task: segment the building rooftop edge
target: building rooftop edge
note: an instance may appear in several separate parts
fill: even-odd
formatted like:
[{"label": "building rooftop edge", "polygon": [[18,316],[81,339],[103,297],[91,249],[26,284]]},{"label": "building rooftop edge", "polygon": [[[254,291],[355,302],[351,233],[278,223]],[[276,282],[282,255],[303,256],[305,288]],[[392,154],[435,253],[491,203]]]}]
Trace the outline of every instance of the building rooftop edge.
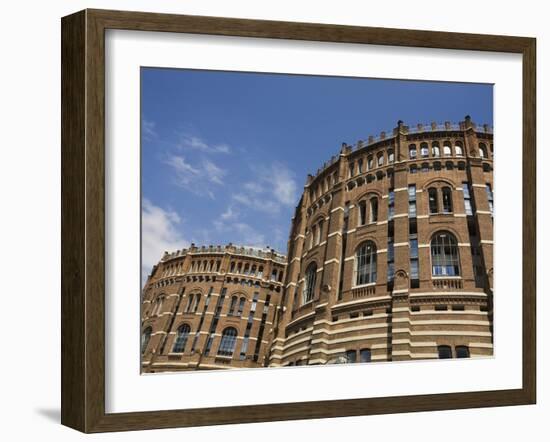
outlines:
[{"label": "building rooftop edge", "polygon": [[234,254],[249,256],[265,259],[273,259],[278,262],[286,262],[286,255],[279,252],[268,246],[262,247],[238,245],[231,243],[223,246],[219,245],[198,246],[193,243],[188,248],[184,248],[171,252],[165,251],[159,262],[163,262],[189,254],[229,253]]},{"label": "building rooftop edge", "polygon": [[309,174],[305,187],[309,185],[321,174],[331,166],[337,162],[341,156],[345,156],[350,154],[376,145],[379,143],[391,140],[397,136],[400,131],[404,135],[451,131],[462,131],[470,128],[479,133],[493,134],[493,127],[487,124],[478,124],[471,120],[471,116],[467,115],[464,120],[458,123],[453,123],[446,121],[442,123],[432,122],[427,124],[419,123],[413,127],[404,124],[402,120],[397,121],[397,127],[390,131],[382,131],[379,136],[369,136],[367,141],[359,140],[354,144],[342,143],[340,153],[334,155],[327,161],[313,174]]}]

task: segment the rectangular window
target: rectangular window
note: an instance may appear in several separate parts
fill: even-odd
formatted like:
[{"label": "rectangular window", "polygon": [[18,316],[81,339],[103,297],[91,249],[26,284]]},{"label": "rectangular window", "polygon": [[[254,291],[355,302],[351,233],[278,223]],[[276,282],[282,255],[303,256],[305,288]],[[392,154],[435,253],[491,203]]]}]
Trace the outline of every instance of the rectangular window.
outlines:
[{"label": "rectangular window", "polygon": [[469,184],[467,183],[463,183],[462,185],[463,189],[464,201],[466,215],[470,215],[469,216],[473,215],[470,192]]},{"label": "rectangular window", "polygon": [[354,350],[348,350],[350,351],[346,351],[346,357],[347,363],[355,363],[356,361],[356,351]]},{"label": "rectangular window", "polygon": [[392,262],[388,262],[387,277],[388,281],[393,281],[394,277],[394,263]]},{"label": "rectangular window", "polygon": [[419,270],[418,259],[411,259],[410,264],[411,279],[414,280],[420,279],[419,278]]},{"label": "rectangular window", "polygon": [[490,184],[486,184],[486,189],[489,207],[491,214],[492,217],[493,215],[493,193]]},{"label": "rectangular window", "polygon": [[394,203],[395,195],[393,189],[389,191],[388,200],[388,221],[392,220],[394,216]]},{"label": "rectangular window", "polygon": [[411,237],[410,240],[410,257],[413,258],[418,258],[418,239],[415,237]]},{"label": "rectangular window", "polygon": [[394,244],[393,237],[389,237],[388,239],[387,248],[387,278],[388,282],[393,281],[394,277]]},{"label": "rectangular window", "polygon": [[369,349],[361,349],[360,352],[360,362],[364,363],[367,362],[371,362],[371,350]]}]

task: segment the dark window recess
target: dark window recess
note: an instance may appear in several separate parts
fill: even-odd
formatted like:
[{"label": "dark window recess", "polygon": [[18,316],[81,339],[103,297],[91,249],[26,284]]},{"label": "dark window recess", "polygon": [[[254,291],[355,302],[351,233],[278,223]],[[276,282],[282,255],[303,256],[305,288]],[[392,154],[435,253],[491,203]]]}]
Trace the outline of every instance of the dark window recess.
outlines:
[{"label": "dark window recess", "polygon": [[439,359],[448,359],[452,358],[452,354],[451,347],[449,346],[444,345],[440,345],[439,347],[438,345],[438,355]]}]

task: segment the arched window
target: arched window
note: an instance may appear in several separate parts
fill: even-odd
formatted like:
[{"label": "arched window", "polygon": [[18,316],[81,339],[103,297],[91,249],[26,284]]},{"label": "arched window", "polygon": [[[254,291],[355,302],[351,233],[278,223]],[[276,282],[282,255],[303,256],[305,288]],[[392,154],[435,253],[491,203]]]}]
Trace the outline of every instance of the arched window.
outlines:
[{"label": "arched window", "polygon": [[367,362],[371,362],[371,350],[369,349],[361,349],[360,352],[360,362],[364,363]]},{"label": "arched window", "polygon": [[447,345],[441,345],[439,346],[438,347],[438,355],[439,359],[448,359],[452,358],[452,354],[451,347]]},{"label": "arched window", "polygon": [[421,143],[420,148],[421,157],[425,158],[429,156],[429,153],[428,144],[424,142],[425,143]]},{"label": "arched window", "polygon": [[244,297],[242,297],[239,302],[239,305],[237,313],[238,316],[242,316],[243,311],[244,309],[245,301],[246,301]]},{"label": "arched window", "polygon": [[487,151],[486,146],[484,143],[480,143],[479,146],[479,156],[482,158],[487,158]]},{"label": "arched window", "polygon": [[388,161],[389,163],[393,163],[394,161],[394,151],[390,149],[389,151],[388,149]]},{"label": "arched window", "polygon": [[459,358],[469,358],[470,356],[470,352],[468,347],[466,346],[457,346],[455,347],[456,357]]},{"label": "arched window", "polygon": [[447,157],[452,156],[452,154],[451,143],[447,141],[445,143],[444,141],[443,151],[443,155]]},{"label": "arched window", "polygon": [[439,157],[440,155],[440,150],[439,143],[437,142],[433,142],[432,145],[432,157]]},{"label": "arched window", "polygon": [[436,233],[432,238],[431,243],[432,275],[435,276],[460,276],[460,271],[459,254],[457,241],[455,237],[452,233],[445,231]]},{"label": "arched window", "polygon": [[148,327],[143,331],[141,339],[141,353],[144,354],[146,350],[150,340],[152,332],[152,327]]},{"label": "arched window", "polygon": [[[368,170],[372,170],[373,168],[373,157],[371,156],[369,156],[367,160],[367,164]],[[336,183],[336,180],[335,181]]]},{"label": "arched window", "polygon": [[356,274],[355,281],[357,286],[376,282],[377,275],[376,248],[375,244],[371,241],[367,241],[361,245],[357,250],[355,263],[356,269],[355,268]]},{"label": "arched window", "polygon": [[311,263],[307,268],[305,276],[304,289],[303,291],[304,303],[306,303],[313,300],[316,280],[317,267],[315,263]]},{"label": "arched window", "polygon": [[193,304],[194,294],[190,294],[188,300],[188,301],[185,312],[190,312]]},{"label": "arched window", "polygon": [[258,278],[263,278],[263,266],[260,266],[258,270]]},{"label": "arched window", "polygon": [[232,356],[234,351],[236,342],[237,335],[237,331],[234,327],[229,327],[223,331],[221,340],[220,345],[218,351],[218,355],[225,356]]},{"label": "arched window", "polygon": [[373,223],[377,222],[378,218],[378,198],[374,197],[370,199],[369,209],[370,213],[370,222]]},{"label": "arched window", "polygon": [[349,350],[345,352],[346,363],[355,363],[356,361],[356,350]]},{"label": "arched window", "polygon": [[358,205],[359,210],[359,214],[358,225],[361,226],[366,224],[366,203],[363,199],[363,201],[360,201]]},{"label": "arched window", "polygon": [[429,206],[429,210],[430,214],[434,214],[438,213],[438,206],[437,189],[435,188],[429,188],[428,190]]},{"label": "arched window", "polygon": [[418,169],[416,165],[411,165],[410,168],[410,173],[413,174],[417,173]]},{"label": "arched window", "polygon": [[450,187],[443,187],[442,190],[442,197],[443,213],[451,213],[453,212],[452,199],[452,192]]},{"label": "arched window", "polygon": [[235,309],[237,301],[237,296],[233,296],[231,299],[231,301],[228,313],[229,316],[233,316],[234,314]]},{"label": "arched window", "polygon": [[201,298],[201,294],[197,294],[195,298],[195,302],[193,310],[193,312],[197,312],[198,310],[199,305]]},{"label": "arched window", "polygon": [[455,152],[456,156],[463,156],[463,147],[462,142],[458,141],[456,141],[455,146]]},{"label": "arched window", "polygon": [[235,269],[235,263],[233,260],[230,265],[230,273],[234,273]]},{"label": "arched window", "polygon": [[381,151],[377,156],[377,163],[379,167],[384,165],[384,155]]},{"label": "arched window", "polygon": [[183,324],[177,329],[177,333],[175,343],[172,351],[175,353],[183,353],[190,333],[190,326],[187,324]]},{"label": "arched window", "polygon": [[318,223],[317,230],[317,234],[315,242],[316,245],[319,245],[321,241],[323,225],[323,221],[322,220]]},{"label": "arched window", "polygon": [[349,177],[353,177],[354,175],[354,162],[350,162],[349,165]]},{"label": "arched window", "polygon": [[316,225],[312,227],[312,229],[309,244],[309,248],[312,248],[314,244],[315,240],[315,239],[317,236],[317,227]]},{"label": "arched window", "polygon": [[410,159],[414,159],[417,157],[417,153],[416,146],[415,144],[410,144],[409,147],[409,157]]}]

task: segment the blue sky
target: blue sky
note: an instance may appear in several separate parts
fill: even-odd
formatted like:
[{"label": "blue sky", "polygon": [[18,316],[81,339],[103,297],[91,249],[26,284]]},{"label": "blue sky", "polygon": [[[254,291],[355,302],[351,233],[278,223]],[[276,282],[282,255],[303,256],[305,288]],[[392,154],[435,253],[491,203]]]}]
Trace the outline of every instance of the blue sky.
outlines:
[{"label": "blue sky", "polygon": [[408,124],[450,121],[459,122],[469,113],[475,122],[493,124],[493,89],[491,85],[249,73],[172,69],[141,68],[142,168],[142,265],[146,275],[165,251],[183,248],[193,242],[199,245],[235,243],[256,246],[269,246],[285,253],[290,222],[308,173],[313,173],[327,160],[339,151],[342,142],[352,143],[395,127],[399,118]]}]

